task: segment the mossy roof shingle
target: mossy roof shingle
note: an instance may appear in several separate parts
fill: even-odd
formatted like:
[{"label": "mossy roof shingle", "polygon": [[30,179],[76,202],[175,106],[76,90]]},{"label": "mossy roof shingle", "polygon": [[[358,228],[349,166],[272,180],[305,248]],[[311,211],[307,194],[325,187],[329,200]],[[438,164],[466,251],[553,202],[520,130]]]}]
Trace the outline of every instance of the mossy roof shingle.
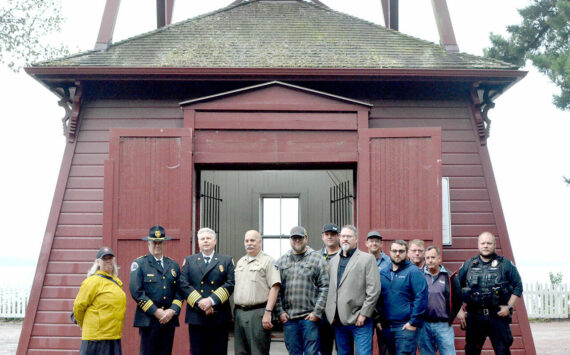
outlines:
[{"label": "mossy roof shingle", "polygon": [[168,67],[191,68],[354,68],[387,69],[391,68],[412,69],[517,69],[513,65],[496,60],[460,53],[448,53],[440,46],[327,8],[298,0],[281,1],[271,0],[251,0],[181,22],[113,44],[106,51],[91,51],[60,59],[39,63],[34,66],[51,67],[79,66],[86,67],[140,67],[151,68]]}]

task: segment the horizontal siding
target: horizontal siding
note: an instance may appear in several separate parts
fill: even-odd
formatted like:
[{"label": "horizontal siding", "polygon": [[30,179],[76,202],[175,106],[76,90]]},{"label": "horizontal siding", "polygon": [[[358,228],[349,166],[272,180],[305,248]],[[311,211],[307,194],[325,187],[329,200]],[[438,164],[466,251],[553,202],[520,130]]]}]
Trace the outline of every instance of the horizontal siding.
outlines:
[{"label": "horizontal siding", "polygon": [[[183,128],[183,113],[176,101],[130,101],[106,100],[86,104],[81,113],[80,129],[54,241],[28,350],[28,354],[63,354],[76,353],[80,342],[79,328],[69,322],[69,313],[80,284],[92,263],[102,238],[103,174],[103,165],[109,154],[109,130],[117,128]],[[473,129],[471,113],[468,102],[426,101],[374,101],[370,116],[370,126],[382,128],[409,127],[442,127],[442,176],[450,177],[453,245],[444,247],[443,256],[446,265],[452,270],[457,270],[465,259],[477,254],[476,235],[485,229],[497,234],[497,229],[478,150],[478,138]],[[512,350],[513,355],[524,353],[516,312],[512,327],[515,340]],[[464,333],[456,327],[456,345],[462,350],[464,342]],[[487,343],[485,353],[491,353]]]},{"label": "horizontal siding", "polygon": [[183,126],[183,113],[176,102],[106,101],[86,104],[81,113],[80,129],[67,185],[43,285],[27,354],[76,354],[80,344],[81,330],[70,322],[69,315],[79,288],[94,260],[97,250],[101,247],[102,239],[104,169],[103,165],[109,154],[109,128],[174,128]]},{"label": "horizontal siding", "polygon": [[[379,128],[420,127],[442,127],[442,176],[450,178],[450,187],[452,235],[452,245],[443,247],[443,263],[451,270],[458,270],[464,261],[478,254],[476,236],[485,230],[497,234],[497,228],[481,161],[478,152],[479,142],[472,125],[472,116],[468,102],[448,102],[440,101],[436,107],[433,102],[412,101],[408,102],[388,101],[375,101],[370,117],[370,127]],[[511,328],[515,339],[511,348],[513,354],[525,354],[524,346],[516,311]],[[456,342],[457,353],[462,353],[465,345],[465,333],[455,324]],[[493,354],[491,344],[487,340],[483,353]],[[500,255],[501,240],[497,238],[497,251]]]}]

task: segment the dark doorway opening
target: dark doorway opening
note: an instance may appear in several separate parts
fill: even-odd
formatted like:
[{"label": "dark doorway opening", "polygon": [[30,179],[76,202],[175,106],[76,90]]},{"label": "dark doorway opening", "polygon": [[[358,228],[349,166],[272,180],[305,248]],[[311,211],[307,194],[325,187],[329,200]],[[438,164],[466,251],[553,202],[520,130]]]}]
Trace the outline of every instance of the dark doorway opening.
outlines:
[{"label": "dark doorway opening", "polygon": [[341,225],[354,222],[354,169],[304,170],[205,170],[199,170],[199,179],[198,183],[202,190],[199,194],[199,215],[200,227],[208,227],[214,229],[218,234],[217,252],[230,255],[237,261],[244,253],[243,238],[246,230],[255,229],[262,233],[264,251],[276,259],[290,248],[288,236],[290,228],[296,225],[304,225],[309,235],[309,245],[314,249],[320,249],[322,245],[320,234],[323,223],[334,222]]}]

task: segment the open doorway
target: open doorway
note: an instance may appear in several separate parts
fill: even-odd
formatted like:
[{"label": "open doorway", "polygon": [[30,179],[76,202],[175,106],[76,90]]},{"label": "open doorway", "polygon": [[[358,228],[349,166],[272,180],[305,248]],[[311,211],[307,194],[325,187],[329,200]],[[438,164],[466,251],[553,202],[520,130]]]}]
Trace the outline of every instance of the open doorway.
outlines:
[{"label": "open doorway", "polygon": [[350,169],[326,170],[203,170],[199,171],[200,195],[200,226],[215,229],[219,236],[217,246],[219,253],[230,255],[237,261],[244,254],[243,237],[247,230],[256,229],[263,235],[263,251],[276,259],[290,249],[288,233],[293,226],[300,225],[305,227],[309,235],[309,245],[317,250],[323,247],[320,236],[322,225],[331,221],[341,225],[354,222],[354,170]]}]

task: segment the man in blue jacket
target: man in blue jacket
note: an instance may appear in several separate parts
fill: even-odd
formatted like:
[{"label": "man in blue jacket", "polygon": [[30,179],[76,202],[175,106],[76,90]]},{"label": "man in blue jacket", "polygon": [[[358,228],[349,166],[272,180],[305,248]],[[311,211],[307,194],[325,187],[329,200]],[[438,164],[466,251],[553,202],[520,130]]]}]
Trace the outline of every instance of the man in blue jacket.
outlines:
[{"label": "man in blue jacket", "polygon": [[390,249],[391,267],[380,270],[381,284],[381,295],[377,307],[382,329],[382,336],[386,343],[389,354],[415,354],[418,346],[418,328],[422,327],[428,301],[428,286],[422,271],[413,264],[406,258],[408,250],[406,242],[402,240],[396,240],[391,243]]}]

